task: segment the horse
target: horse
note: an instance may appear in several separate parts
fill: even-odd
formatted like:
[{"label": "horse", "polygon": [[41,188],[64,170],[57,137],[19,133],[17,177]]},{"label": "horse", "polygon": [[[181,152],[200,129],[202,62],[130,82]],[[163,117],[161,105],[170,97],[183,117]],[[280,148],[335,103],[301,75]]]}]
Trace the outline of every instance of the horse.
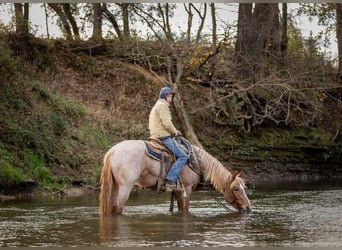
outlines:
[{"label": "horse", "polygon": [[[164,181],[167,173],[165,169],[161,172],[161,162],[147,155],[144,140],[124,140],[113,146],[108,150],[104,157],[102,170],[100,180],[99,211],[101,215],[119,215],[123,213],[124,206],[128,199],[131,191],[135,185],[142,187],[151,187],[156,186],[160,174]],[[191,193],[195,189],[202,178],[206,183],[210,182],[214,188],[222,193],[226,202],[239,211],[250,211],[250,202],[246,194],[245,189],[246,185],[240,173],[232,173],[218,160],[203,149],[196,146],[192,145],[193,154],[195,154],[200,168],[200,176],[191,169],[188,164],[184,166],[180,174],[182,182],[183,191],[175,190],[175,196],[177,203],[179,212],[188,212]]]}]

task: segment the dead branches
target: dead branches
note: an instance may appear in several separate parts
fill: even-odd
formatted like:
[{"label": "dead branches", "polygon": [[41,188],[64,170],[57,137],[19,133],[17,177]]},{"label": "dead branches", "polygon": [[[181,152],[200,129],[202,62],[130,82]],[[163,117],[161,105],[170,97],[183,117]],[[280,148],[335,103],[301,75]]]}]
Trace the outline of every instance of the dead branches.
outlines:
[{"label": "dead branches", "polygon": [[[206,106],[201,108],[201,110],[210,108],[215,118],[214,122],[223,126],[238,126],[244,131],[248,133],[252,127],[268,122],[274,123],[278,125],[293,126],[310,126],[322,113],[323,100],[328,97],[325,93],[326,89],[321,86],[313,80],[308,84],[308,74],[303,73],[294,77],[284,78],[277,78],[275,74],[260,81],[250,85],[246,82],[239,82],[233,83],[228,81],[225,83],[212,81],[209,93],[211,102]],[[200,112],[198,109],[190,113]]]}]

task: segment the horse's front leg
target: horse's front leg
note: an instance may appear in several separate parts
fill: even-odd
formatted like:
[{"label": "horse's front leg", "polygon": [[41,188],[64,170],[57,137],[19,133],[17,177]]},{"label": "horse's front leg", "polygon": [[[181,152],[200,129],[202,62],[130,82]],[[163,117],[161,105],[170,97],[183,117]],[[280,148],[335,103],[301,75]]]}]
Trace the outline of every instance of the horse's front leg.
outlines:
[{"label": "horse's front leg", "polygon": [[189,189],[185,189],[185,192],[183,191],[176,192],[176,197],[178,208],[178,210],[184,213],[188,212],[189,210],[189,204],[191,192],[191,188]]}]

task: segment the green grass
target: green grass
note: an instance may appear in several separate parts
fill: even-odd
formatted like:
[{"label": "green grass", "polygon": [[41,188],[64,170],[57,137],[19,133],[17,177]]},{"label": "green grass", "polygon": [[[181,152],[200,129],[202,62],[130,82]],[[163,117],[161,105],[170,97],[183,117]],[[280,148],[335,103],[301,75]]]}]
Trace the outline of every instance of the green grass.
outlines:
[{"label": "green grass", "polygon": [[12,166],[10,162],[2,160],[0,160],[0,185],[1,187],[5,187],[14,185],[18,184],[24,180],[24,176],[19,170]]},{"label": "green grass", "polygon": [[[10,105],[14,103],[17,110],[15,113],[11,108],[1,110],[0,117],[1,124],[0,131],[1,135],[0,148],[1,159],[4,159],[2,165],[1,180],[7,185],[14,184],[27,178],[35,180],[40,185],[50,189],[60,188],[58,184],[70,183],[70,178],[65,178],[62,176],[53,176],[50,170],[54,167],[64,166],[68,169],[75,169],[81,166],[86,165],[94,164],[98,159],[97,155],[101,155],[100,151],[108,147],[108,141],[102,129],[88,118],[84,107],[75,103],[68,99],[49,93],[40,82],[31,82],[32,92],[18,93],[12,90],[11,98],[8,98],[6,104]],[[31,95],[31,100],[38,112],[33,109],[30,104],[25,101],[25,95]],[[8,152],[6,148],[12,149],[12,152]],[[10,157],[12,153],[15,157]],[[92,183],[97,182],[92,179]],[[17,168],[17,172],[13,171]]]}]

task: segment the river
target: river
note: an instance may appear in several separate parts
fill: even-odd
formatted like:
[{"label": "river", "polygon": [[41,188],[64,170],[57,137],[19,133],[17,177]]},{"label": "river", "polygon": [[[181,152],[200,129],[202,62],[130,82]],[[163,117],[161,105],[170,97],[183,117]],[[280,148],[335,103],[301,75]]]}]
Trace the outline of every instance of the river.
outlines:
[{"label": "river", "polygon": [[[209,191],[198,191],[192,194],[190,206],[190,213],[185,215],[177,212],[169,213],[169,193],[158,194],[147,190],[132,193],[122,216],[99,218],[97,195],[93,194],[79,197],[54,197],[36,196],[29,199],[0,202],[0,247],[64,246],[98,246],[131,247],[170,246],[177,247],[186,246],[227,247],[284,246],[305,247],[309,246],[320,247],[342,247],[341,231],[342,225],[342,180],[331,181],[304,181],[261,184],[246,190],[252,204],[252,213],[242,213],[225,209],[214,199]],[[218,197],[222,199],[221,195],[215,192]]]}]

